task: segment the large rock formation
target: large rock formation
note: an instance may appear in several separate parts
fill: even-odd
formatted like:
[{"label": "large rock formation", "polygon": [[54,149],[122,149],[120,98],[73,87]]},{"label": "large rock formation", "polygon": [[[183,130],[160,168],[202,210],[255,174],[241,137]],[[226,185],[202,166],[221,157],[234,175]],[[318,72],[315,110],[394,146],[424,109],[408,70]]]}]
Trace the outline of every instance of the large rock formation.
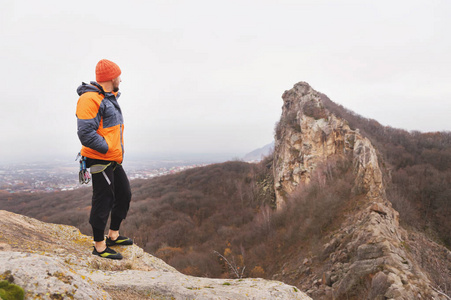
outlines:
[{"label": "large rock formation", "polygon": [[279,282],[260,279],[249,279],[235,280],[200,278],[183,275],[159,259],[154,257],[135,245],[118,247],[125,259],[118,261],[109,260],[94,256],[90,253],[92,249],[92,238],[81,234],[76,227],[46,223],[27,217],[0,210],[0,280],[7,279],[24,288],[27,299],[191,299],[311,299],[296,288]]},{"label": "large rock formation", "polygon": [[318,165],[325,162],[332,157],[348,155],[353,155],[355,167],[359,179],[356,183],[356,188],[366,191],[369,197],[383,199],[385,192],[382,181],[382,174],[379,168],[376,152],[368,139],[359,134],[358,130],[351,130],[346,121],[338,118],[324,107],[320,94],[304,82],[300,82],[290,90],[285,92],[282,97],[284,101],[281,119],[276,129],[276,138],[274,156],[274,176],[277,206],[281,207],[284,202],[285,195],[292,193],[301,182],[308,183],[313,172]]},{"label": "large rock formation", "polygon": [[[339,118],[326,109],[319,93],[314,90],[306,83],[300,82],[282,96],[284,101],[281,119],[276,129],[276,137],[273,167],[277,206],[282,210],[286,200],[298,186],[309,183],[317,167],[339,157],[346,157],[353,161],[355,180],[353,188],[358,195],[355,206],[356,210],[346,218],[341,227],[324,239],[323,253],[316,256],[317,261],[321,261],[322,269],[298,282],[315,299],[442,299],[446,297],[433,287],[427,273],[420,267],[413,250],[407,246],[409,242],[408,233],[398,225],[398,212],[393,209],[386,197],[382,173],[379,165],[377,153],[369,140],[361,135],[358,130],[352,130],[345,120]],[[447,257],[451,257],[450,253],[446,248],[434,245],[439,248],[449,272],[451,265]]]}]

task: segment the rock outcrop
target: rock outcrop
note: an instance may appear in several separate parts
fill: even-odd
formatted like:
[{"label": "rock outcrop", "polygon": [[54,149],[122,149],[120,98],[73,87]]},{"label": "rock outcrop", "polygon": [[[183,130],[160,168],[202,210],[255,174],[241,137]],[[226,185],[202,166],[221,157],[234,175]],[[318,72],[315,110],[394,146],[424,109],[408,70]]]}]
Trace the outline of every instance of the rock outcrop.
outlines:
[{"label": "rock outcrop", "polygon": [[274,157],[274,177],[277,206],[281,207],[285,200],[285,195],[292,193],[301,182],[308,183],[316,167],[330,158],[339,156],[352,155],[358,179],[355,187],[366,192],[370,198],[383,198],[385,193],[382,180],[382,174],[379,168],[376,152],[369,140],[361,135],[358,130],[352,130],[345,120],[338,118],[324,107],[320,94],[304,82],[300,82],[290,90],[285,92],[282,97],[284,101],[281,118],[276,130]]},{"label": "rock outcrop", "polygon": [[136,245],[118,247],[125,258],[119,262],[92,256],[92,238],[81,234],[76,227],[45,223],[28,217],[0,210],[0,280],[7,279],[24,288],[27,299],[195,299],[311,299],[295,287],[276,281],[249,278],[240,280],[200,278],[183,275],[159,259],[145,252]]},{"label": "rock outcrop", "polygon": [[[309,183],[317,167],[339,157],[352,160],[355,177],[353,188],[359,196],[354,200],[356,209],[346,217],[340,228],[324,238],[324,250],[315,257],[323,266],[297,286],[303,286],[309,295],[317,299],[446,299],[446,297],[434,288],[427,274],[415,259],[414,251],[408,247],[408,232],[399,226],[398,212],[394,210],[386,197],[383,178],[376,151],[369,140],[361,135],[358,130],[352,130],[346,121],[337,117],[326,108],[319,93],[314,90],[305,82],[300,82],[282,96],[284,101],[281,119],[276,129],[276,137],[273,167],[277,206],[282,210],[286,200],[298,186]],[[446,248],[440,247],[446,257],[449,252]],[[451,265],[448,260],[448,269]]]}]

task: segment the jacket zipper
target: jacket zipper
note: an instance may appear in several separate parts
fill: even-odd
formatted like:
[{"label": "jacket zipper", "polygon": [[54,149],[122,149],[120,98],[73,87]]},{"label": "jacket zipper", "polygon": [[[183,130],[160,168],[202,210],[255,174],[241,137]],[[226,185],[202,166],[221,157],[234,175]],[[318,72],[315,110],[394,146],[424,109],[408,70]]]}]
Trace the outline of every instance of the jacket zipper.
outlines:
[{"label": "jacket zipper", "polygon": [[124,157],[124,152],[123,137],[123,126],[125,125],[121,124],[120,127],[120,138],[122,153],[122,161]]}]

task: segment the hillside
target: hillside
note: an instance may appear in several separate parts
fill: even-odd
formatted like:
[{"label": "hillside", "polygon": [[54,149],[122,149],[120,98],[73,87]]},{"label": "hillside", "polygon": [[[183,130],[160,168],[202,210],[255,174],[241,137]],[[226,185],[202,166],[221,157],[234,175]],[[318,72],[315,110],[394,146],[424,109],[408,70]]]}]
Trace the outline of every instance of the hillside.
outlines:
[{"label": "hillside", "polygon": [[[178,270],[189,275],[224,278],[259,277],[278,280],[294,285],[316,299],[388,299],[446,299],[445,294],[451,295],[451,253],[445,246],[450,247],[451,143],[450,133],[413,133],[382,126],[375,121],[366,119],[337,105],[305,83],[299,83],[283,95],[282,116],[275,129],[275,153],[260,163],[229,162],[195,169],[150,180],[136,180],[132,182],[133,198],[130,213],[121,231],[131,236],[146,251],[163,259]],[[0,208],[34,217],[49,222],[73,225],[90,235],[90,227],[87,222],[90,206],[90,189],[81,189],[76,191],[50,194],[18,195],[0,194]]]},{"label": "hillside", "polygon": [[273,152],[274,148],[274,142],[271,143],[266,145],[260,148],[254,150],[246,154],[243,158],[243,160],[248,162],[253,161],[259,161],[268,156]]},{"label": "hillside", "polygon": [[376,148],[381,159],[381,169],[384,174],[387,196],[399,213],[403,224],[422,232],[427,232],[429,236],[451,249],[451,202],[451,132],[436,132],[422,133],[417,131],[409,132],[405,130],[393,128],[389,126],[383,126],[374,120],[365,118],[331,101],[326,95],[319,93],[324,106],[335,115],[346,120],[351,128],[359,130],[362,135],[368,137]]}]

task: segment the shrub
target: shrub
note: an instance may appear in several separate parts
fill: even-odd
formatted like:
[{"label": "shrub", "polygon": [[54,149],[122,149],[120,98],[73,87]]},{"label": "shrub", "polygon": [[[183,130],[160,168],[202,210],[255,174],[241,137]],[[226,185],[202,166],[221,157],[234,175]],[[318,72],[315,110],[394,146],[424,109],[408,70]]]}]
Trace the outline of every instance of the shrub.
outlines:
[{"label": "shrub", "polygon": [[256,278],[264,278],[265,274],[265,273],[264,269],[260,266],[256,266],[251,270],[250,275],[251,277]]},{"label": "shrub", "polygon": [[303,107],[303,113],[307,116],[314,118],[316,120],[324,118],[327,118],[327,115],[325,109],[317,102],[313,100],[310,100],[305,103]]}]

